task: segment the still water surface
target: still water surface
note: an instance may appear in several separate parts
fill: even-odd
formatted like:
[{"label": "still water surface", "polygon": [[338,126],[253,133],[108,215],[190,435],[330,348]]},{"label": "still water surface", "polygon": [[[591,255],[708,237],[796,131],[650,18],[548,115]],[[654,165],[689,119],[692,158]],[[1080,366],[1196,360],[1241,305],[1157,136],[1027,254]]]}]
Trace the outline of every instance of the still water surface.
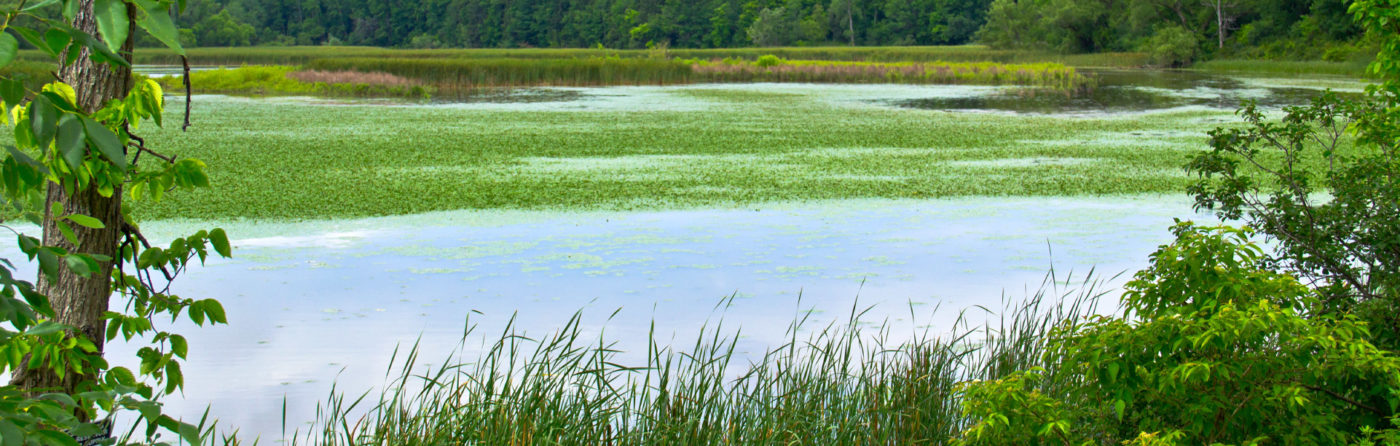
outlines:
[{"label": "still water surface", "polygon": [[[845,201],[737,209],[620,213],[573,213],[478,211],[329,222],[223,225],[235,239],[236,259],[213,262],[182,277],[176,290],[185,297],[214,297],[225,303],[231,325],[211,328],[183,328],[192,345],[185,394],[169,402],[176,412],[197,416],[208,405],[225,424],[265,438],[280,438],[284,396],[292,428],[310,417],[333,383],[352,394],[381,384],[393,350],[421,340],[425,363],[456,351],[468,316],[479,330],[467,343],[467,358],[480,342],[477,334],[497,335],[512,314],[523,331],[538,336],[556,329],[580,309],[590,336],[603,331],[625,351],[643,351],[649,324],[655,321],[660,337],[686,346],[701,327],[723,318],[726,327],[743,330],[742,355],[759,355],[782,340],[784,327],[803,310],[813,310],[814,326],[843,318],[854,304],[875,306],[867,321],[888,321],[895,327],[939,329],[952,323],[958,310],[982,305],[997,308],[1003,296],[1018,300],[1037,289],[1052,264],[1062,278],[1072,269],[1077,283],[1091,267],[1113,288],[1125,279],[1110,276],[1142,267],[1155,247],[1171,239],[1167,230],[1175,218],[1212,219],[1192,212],[1185,196],[1118,198],[987,198],[920,201]],[[202,224],[148,223],[146,231],[163,238],[191,231]],[[717,302],[736,296],[728,310],[716,310]]]}]

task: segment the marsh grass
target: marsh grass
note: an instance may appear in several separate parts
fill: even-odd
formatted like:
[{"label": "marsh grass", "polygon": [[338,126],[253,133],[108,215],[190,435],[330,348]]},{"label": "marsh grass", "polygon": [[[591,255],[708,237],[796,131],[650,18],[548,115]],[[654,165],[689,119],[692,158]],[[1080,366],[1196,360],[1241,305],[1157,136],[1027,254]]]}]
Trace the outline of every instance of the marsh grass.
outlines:
[{"label": "marsh grass", "polygon": [[460,59],[431,58],[331,58],[312,61],[306,65],[307,69],[330,71],[353,71],[367,73],[386,73],[433,85],[442,94],[477,91],[484,88],[505,87],[539,86],[661,85],[690,83],[698,79],[689,65],[678,61],[662,59],[583,58],[577,59],[466,58]]},{"label": "marsh grass", "polygon": [[755,61],[739,59],[669,59],[609,57],[542,59],[502,58],[333,58],[314,60],[306,65],[310,70],[340,72],[387,73],[431,85],[441,95],[458,96],[492,88],[551,86],[665,85],[711,82],[901,83],[924,84],[1025,85],[1062,90],[1083,89],[1092,82],[1069,67],[1053,63],[1012,65],[989,62],[963,63],[937,62],[903,63],[869,62],[837,62],[813,60],[786,60],[768,55]]},{"label": "marsh grass", "polygon": [[[816,328],[807,316],[798,315],[786,328],[785,342],[752,359],[737,352],[740,333],[719,322],[701,329],[692,344],[683,347],[664,344],[653,322],[643,357],[637,364],[624,364],[620,344],[604,335],[586,336],[578,313],[564,327],[544,337],[529,337],[511,322],[477,357],[452,356],[436,368],[421,370],[418,344],[402,352],[396,351],[382,393],[345,394],[334,388],[313,422],[283,440],[292,445],[557,444],[940,444],[966,427],[958,398],[958,383],[997,378],[1032,366],[1046,367],[1052,377],[1059,364],[1043,363],[1044,340],[1054,326],[1075,323],[1094,313],[1103,294],[1093,291],[1102,283],[1091,273],[1072,289],[1051,270],[1037,293],[1016,304],[1004,299],[1001,313],[981,308],[961,312],[953,326],[919,330],[901,338],[887,322],[868,329],[869,309],[854,304],[847,320]],[[986,321],[978,322],[979,310],[986,310]],[[716,307],[727,307],[733,297]]]},{"label": "marsh grass", "polygon": [[[191,83],[197,91],[207,93],[221,93],[255,95],[311,95],[330,96],[423,98],[428,95],[428,90],[417,82],[387,73],[309,71],[287,66],[244,66],[244,67],[197,71],[190,73]],[[167,91],[183,90],[183,79],[172,76],[157,79]]]},{"label": "marsh grass", "polygon": [[756,62],[731,60],[693,61],[694,72],[712,82],[799,82],[822,83],[900,83],[925,84],[1022,85],[1070,91],[1091,87],[1092,81],[1072,68],[1056,63],[1026,64],[1006,64],[990,62],[953,63],[943,62],[914,63],[844,62],[809,60],[777,60],[767,63],[763,60]]}]

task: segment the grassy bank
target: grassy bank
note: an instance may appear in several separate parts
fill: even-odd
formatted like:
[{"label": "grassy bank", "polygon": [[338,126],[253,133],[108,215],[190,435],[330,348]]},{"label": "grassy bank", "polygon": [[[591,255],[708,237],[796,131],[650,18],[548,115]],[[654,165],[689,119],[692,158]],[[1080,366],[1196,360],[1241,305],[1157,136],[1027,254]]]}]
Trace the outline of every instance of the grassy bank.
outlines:
[{"label": "grassy bank", "polygon": [[1043,363],[1044,340],[1054,326],[1093,314],[1099,294],[1060,290],[1056,284],[1072,280],[1051,274],[1036,295],[1021,304],[1005,305],[1000,314],[962,318],[951,327],[938,327],[895,342],[890,327],[870,327],[857,307],[843,323],[811,328],[802,318],[789,324],[785,343],[749,359],[736,351],[740,335],[721,325],[704,328],[693,344],[674,346],[652,327],[643,362],[634,364],[621,360],[614,339],[586,336],[577,316],[560,330],[542,338],[525,337],[509,327],[497,338],[487,338],[480,357],[450,357],[435,369],[418,369],[417,348],[408,350],[388,376],[397,376],[380,395],[365,398],[333,392],[310,427],[290,433],[289,444],[318,445],[391,444],[862,444],[942,444],[968,426],[957,395],[960,382],[998,379],[1012,372],[1040,366],[1054,373],[1060,365]]}]

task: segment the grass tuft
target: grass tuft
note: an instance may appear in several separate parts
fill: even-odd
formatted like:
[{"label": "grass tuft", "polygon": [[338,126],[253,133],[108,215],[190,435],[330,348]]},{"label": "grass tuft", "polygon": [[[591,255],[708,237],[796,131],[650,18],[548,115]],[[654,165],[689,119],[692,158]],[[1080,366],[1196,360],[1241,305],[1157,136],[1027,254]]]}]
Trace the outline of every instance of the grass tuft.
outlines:
[{"label": "grass tuft", "polygon": [[1007,304],[999,315],[989,313],[985,325],[964,311],[953,326],[913,334],[910,339],[896,342],[888,325],[864,329],[869,308],[854,306],[847,320],[808,331],[809,319],[799,316],[787,328],[786,342],[755,358],[744,358],[735,351],[740,335],[719,325],[703,328],[693,343],[683,349],[661,343],[654,323],[640,364],[622,365],[618,343],[605,337],[585,338],[578,313],[561,329],[544,337],[531,338],[509,326],[477,358],[452,357],[434,369],[420,370],[418,345],[408,349],[386,376],[396,376],[379,395],[361,394],[356,399],[334,389],[313,423],[283,441],[293,445],[412,444],[596,444],[619,445],[666,444],[940,444],[967,427],[956,389],[959,382],[994,379],[1031,367],[1046,367],[1051,387],[1060,365],[1043,363],[1043,341],[1055,325],[1072,324],[1093,313],[1102,295],[1093,291],[1099,283],[1090,273],[1075,289],[1061,288],[1070,278],[1057,278],[1052,270],[1037,293],[1019,304]]}]

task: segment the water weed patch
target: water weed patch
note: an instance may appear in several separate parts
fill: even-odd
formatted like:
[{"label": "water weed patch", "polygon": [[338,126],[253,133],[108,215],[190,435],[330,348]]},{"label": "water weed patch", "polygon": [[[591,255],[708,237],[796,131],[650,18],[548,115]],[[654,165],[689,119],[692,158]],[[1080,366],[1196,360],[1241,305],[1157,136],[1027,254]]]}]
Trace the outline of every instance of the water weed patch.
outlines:
[{"label": "water weed patch", "polygon": [[[1059,196],[1178,193],[1192,181],[1180,169],[1187,158],[1205,147],[1206,131],[1233,117],[1229,111],[1206,110],[1074,118],[928,111],[881,106],[845,106],[832,101],[823,86],[760,88],[718,86],[647,88],[648,101],[691,101],[696,107],[672,110],[606,106],[638,89],[587,89],[605,106],[592,110],[587,99],[551,104],[497,104],[438,106],[389,106],[373,104],[310,105],[296,101],[197,96],[192,130],[143,128],[148,139],[172,147],[176,153],[205,160],[221,193],[192,192],[135,210],[148,218],[307,219],[397,215],[464,209],[565,209],[626,210],[740,206],[769,202],[863,198],[886,199],[973,196]],[[899,94],[941,94],[943,87],[919,87]],[[1028,134],[1052,143],[1026,144]]]}]

